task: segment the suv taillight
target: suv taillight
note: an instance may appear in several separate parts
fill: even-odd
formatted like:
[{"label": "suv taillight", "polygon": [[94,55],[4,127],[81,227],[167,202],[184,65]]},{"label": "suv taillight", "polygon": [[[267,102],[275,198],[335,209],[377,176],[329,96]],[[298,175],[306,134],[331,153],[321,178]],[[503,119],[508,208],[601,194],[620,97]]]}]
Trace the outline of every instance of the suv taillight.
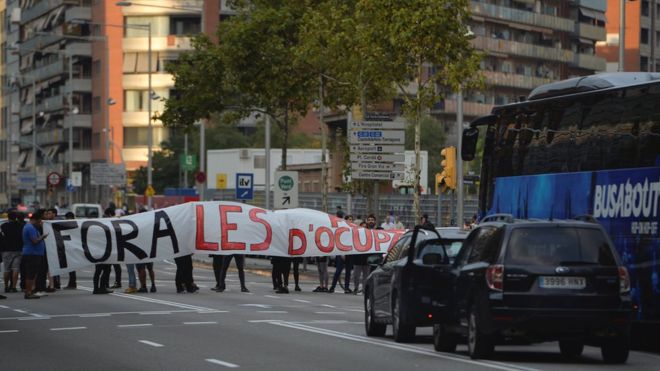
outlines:
[{"label": "suv taillight", "polygon": [[624,267],[620,266],[618,267],[619,279],[620,289],[620,293],[626,293],[630,291],[630,278],[627,269]]},{"label": "suv taillight", "polygon": [[487,268],[486,273],[486,280],[489,288],[493,290],[502,291],[503,289],[504,269],[504,265],[492,265]]}]

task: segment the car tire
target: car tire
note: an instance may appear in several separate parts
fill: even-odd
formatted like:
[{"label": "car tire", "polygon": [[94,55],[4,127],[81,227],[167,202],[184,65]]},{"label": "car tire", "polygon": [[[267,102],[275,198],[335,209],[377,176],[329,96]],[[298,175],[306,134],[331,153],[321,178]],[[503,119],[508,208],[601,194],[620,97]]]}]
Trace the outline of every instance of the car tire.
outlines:
[{"label": "car tire", "polygon": [[468,352],[471,359],[480,359],[489,357],[494,352],[494,343],[492,335],[486,334],[483,331],[483,322],[479,314],[476,306],[473,306],[468,315]]},{"label": "car tire", "polygon": [[605,363],[616,364],[621,364],[626,362],[629,356],[630,344],[629,332],[623,332],[613,338],[605,339],[601,345],[601,354]]},{"label": "car tire", "polygon": [[559,348],[562,356],[566,358],[572,359],[579,358],[582,354],[584,349],[584,345],[582,342],[574,340],[559,340]]},{"label": "car tire", "polygon": [[393,336],[395,341],[400,343],[405,342],[409,342],[415,337],[416,327],[405,323],[401,319],[401,306],[400,299],[395,295],[392,301],[392,316]]},{"label": "car tire", "polygon": [[367,336],[374,337],[381,337],[385,335],[386,329],[386,324],[376,323],[375,312],[373,305],[374,301],[373,294],[370,290],[367,292],[365,292],[364,299],[365,324],[365,328]]},{"label": "car tire", "polygon": [[434,348],[436,351],[443,352],[454,353],[456,349],[458,342],[458,336],[454,334],[447,331],[447,326],[443,324],[433,324],[433,338]]}]

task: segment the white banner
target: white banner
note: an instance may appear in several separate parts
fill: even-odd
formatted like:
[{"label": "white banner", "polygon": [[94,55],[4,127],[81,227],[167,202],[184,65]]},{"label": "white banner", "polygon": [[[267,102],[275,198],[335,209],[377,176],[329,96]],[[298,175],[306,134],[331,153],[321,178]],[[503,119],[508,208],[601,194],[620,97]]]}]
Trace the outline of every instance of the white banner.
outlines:
[{"label": "white banner", "polygon": [[383,253],[400,237],[397,233],[360,228],[343,220],[322,212],[308,209],[295,209],[271,211],[241,203],[227,202],[195,202],[118,218],[63,220],[44,223],[44,233],[49,233],[45,240],[50,271],[54,276],[92,264],[143,263],[196,253],[225,255],[236,254],[302,257],[327,256],[342,254]]}]

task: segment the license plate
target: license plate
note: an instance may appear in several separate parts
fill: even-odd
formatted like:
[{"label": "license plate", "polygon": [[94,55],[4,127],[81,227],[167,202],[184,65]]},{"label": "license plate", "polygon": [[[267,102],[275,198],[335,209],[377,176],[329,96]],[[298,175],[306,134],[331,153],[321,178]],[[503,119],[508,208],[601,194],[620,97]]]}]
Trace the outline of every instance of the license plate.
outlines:
[{"label": "license plate", "polygon": [[586,279],[583,277],[552,276],[551,276],[540,277],[540,287],[550,289],[584,289],[586,286]]}]

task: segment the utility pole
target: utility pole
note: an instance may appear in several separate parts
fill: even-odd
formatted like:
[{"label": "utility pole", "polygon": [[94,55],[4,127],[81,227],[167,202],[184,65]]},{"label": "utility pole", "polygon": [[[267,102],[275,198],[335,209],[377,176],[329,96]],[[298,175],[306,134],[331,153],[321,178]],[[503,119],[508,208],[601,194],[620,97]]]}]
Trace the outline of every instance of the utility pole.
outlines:
[{"label": "utility pole", "polygon": [[463,170],[461,154],[462,144],[463,118],[463,98],[462,89],[460,86],[457,96],[457,130],[456,163],[456,186],[457,208],[457,224],[462,230],[463,226],[464,214],[463,203]]},{"label": "utility pole", "polygon": [[321,145],[322,149],[321,160],[321,170],[322,204],[322,211],[328,213],[328,203],[327,180],[326,152],[327,148],[327,136],[326,127],[324,121],[324,90],[323,77],[321,74],[319,77],[320,86],[319,84],[319,119],[321,127]]},{"label": "utility pole", "polygon": [[620,21],[619,30],[619,62],[618,71],[621,72],[625,71],[625,64],[624,60],[625,48],[625,6],[626,0],[620,0],[620,16],[619,23]]},{"label": "utility pole", "polygon": [[265,198],[265,209],[270,211],[270,190],[271,182],[270,178],[271,164],[270,154],[271,136],[271,118],[269,114],[266,114],[265,129],[265,182],[264,186]]}]

